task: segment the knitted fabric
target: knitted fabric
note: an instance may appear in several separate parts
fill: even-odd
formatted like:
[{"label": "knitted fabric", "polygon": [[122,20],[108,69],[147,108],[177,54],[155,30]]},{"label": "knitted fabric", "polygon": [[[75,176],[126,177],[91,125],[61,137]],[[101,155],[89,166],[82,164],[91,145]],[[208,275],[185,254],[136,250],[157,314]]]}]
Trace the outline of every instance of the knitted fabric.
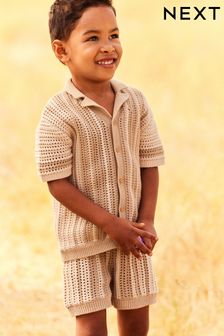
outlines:
[{"label": "knitted fabric", "polygon": [[[64,89],[49,100],[44,109],[36,133],[36,143],[35,152],[38,171],[42,181],[50,181],[70,177],[70,182],[89,198],[112,214],[133,221],[137,220],[141,194],[141,180],[140,167],[155,167],[164,164],[164,152],[151,110],[144,96],[140,91],[113,80],[111,82],[116,94],[113,115],[81,92],[69,80]],[[117,247],[116,242],[112,240],[97,226],[72,212],[54,198],[55,226],[62,256],[65,261],[97,254]]]},{"label": "knitted fabric", "polygon": [[133,254],[125,255],[119,248],[84,258],[67,261],[63,263],[64,291],[64,304],[71,314],[76,316],[93,312],[105,309],[112,305],[118,309],[136,309],[156,302],[158,290],[156,278],[152,266],[151,257],[145,254],[138,260]]}]

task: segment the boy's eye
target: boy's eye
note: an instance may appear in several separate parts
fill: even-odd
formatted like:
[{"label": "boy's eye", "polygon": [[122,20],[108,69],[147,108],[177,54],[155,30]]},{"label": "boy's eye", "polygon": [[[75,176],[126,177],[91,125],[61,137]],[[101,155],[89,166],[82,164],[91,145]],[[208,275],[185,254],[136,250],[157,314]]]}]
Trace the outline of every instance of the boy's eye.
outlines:
[{"label": "boy's eye", "polygon": [[[98,41],[99,39],[99,37],[95,35],[90,37],[86,40],[89,41]],[[119,34],[112,34],[110,37],[110,39],[118,39],[119,38]]]},{"label": "boy's eye", "polygon": [[92,36],[87,40],[90,41],[97,41],[98,39],[98,37],[96,36]]},{"label": "boy's eye", "polygon": [[119,38],[119,35],[118,34],[115,34],[111,35],[112,40],[113,39],[115,39]]}]

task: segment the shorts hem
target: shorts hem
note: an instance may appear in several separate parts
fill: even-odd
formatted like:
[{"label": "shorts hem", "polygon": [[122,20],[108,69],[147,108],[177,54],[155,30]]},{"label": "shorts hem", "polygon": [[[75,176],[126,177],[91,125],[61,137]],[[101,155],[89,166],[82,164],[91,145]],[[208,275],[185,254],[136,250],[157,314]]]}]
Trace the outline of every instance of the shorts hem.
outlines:
[{"label": "shorts hem", "polygon": [[157,293],[155,293],[145,296],[136,297],[132,298],[120,299],[114,299],[112,303],[115,308],[119,310],[128,310],[142,308],[142,307],[156,303],[157,299]]},{"label": "shorts hem", "polygon": [[77,316],[86,314],[103,310],[112,306],[111,299],[109,296],[108,298],[98,299],[96,299],[92,301],[80,304],[74,305],[72,305],[68,307],[66,307],[69,311],[72,316]]}]

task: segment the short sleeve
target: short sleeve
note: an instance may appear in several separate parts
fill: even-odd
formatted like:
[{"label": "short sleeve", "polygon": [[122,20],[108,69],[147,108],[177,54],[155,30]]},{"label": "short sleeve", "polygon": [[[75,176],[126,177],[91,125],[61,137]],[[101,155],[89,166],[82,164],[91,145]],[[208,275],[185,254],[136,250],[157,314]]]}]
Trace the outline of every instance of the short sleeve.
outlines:
[{"label": "short sleeve", "polygon": [[42,117],[36,131],[35,146],[35,156],[37,167],[38,174],[43,182],[54,180],[67,177],[72,174],[72,143],[73,143],[71,134],[66,130],[66,127],[63,123],[63,121],[57,120],[57,125],[54,123],[43,113]]},{"label": "short sleeve", "polygon": [[151,109],[146,100],[144,96],[143,98],[144,104],[142,113],[141,118],[140,141],[140,147],[139,151],[140,161],[140,168],[147,167],[154,167],[165,164],[164,151],[158,132],[157,127]]}]

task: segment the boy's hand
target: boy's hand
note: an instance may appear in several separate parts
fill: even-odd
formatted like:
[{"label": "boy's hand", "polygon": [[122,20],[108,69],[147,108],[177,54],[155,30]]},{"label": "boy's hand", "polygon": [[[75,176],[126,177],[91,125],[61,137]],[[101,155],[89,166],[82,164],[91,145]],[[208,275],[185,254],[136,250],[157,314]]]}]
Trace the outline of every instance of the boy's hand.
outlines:
[{"label": "boy's hand", "polygon": [[155,222],[151,221],[144,220],[144,224],[142,228],[148,232],[152,234],[152,236],[150,238],[146,237],[143,238],[143,241],[146,246],[151,250],[151,256],[153,251],[154,247],[158,240],[159,239],[155,228],[154,223]]},{"label": "boy's hand", "polygon": [[145,223],[135,223],[123,218],[118,218],[118,216],[116,221],[109,224],[104,227],[104,231],[108,234],[111,239],[116,241],[126,255],[129,255],[130,251],[136,258],[141,258],[141,253],[151,255],[150,245],[147,246],[143,241],[147,240],[147,242],[154,241],[156,238],[154,234],[149,231],[145,230]]}]

